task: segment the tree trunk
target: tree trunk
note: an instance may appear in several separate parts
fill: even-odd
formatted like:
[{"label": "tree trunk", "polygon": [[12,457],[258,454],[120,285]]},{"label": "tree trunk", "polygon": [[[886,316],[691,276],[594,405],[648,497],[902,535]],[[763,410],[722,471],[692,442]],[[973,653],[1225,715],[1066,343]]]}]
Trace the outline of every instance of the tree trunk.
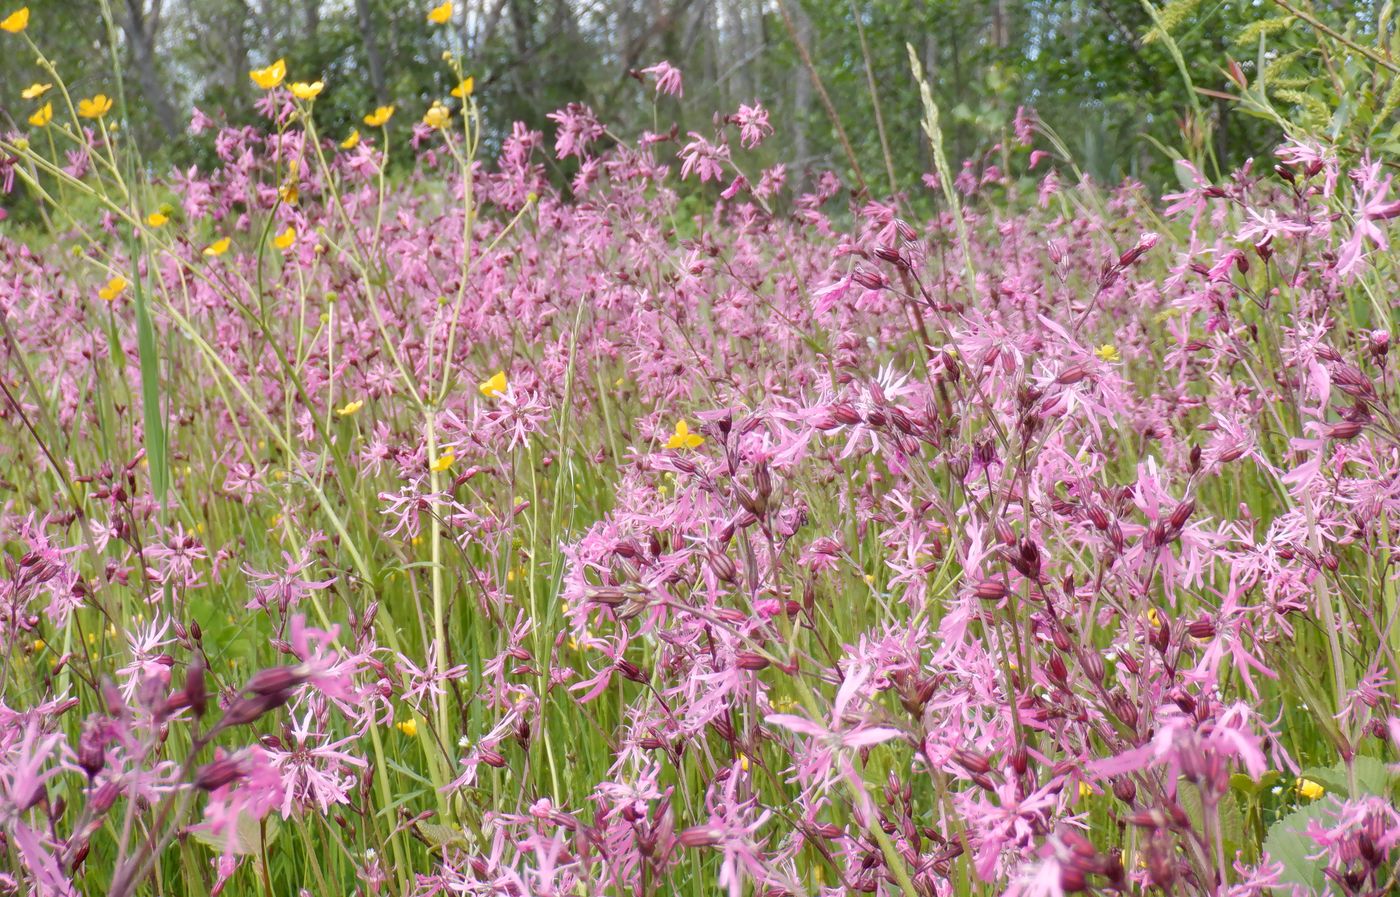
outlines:
[{"label": "tree trunk", "polygon": [[149,14],[145,11],[143,0],[127,0],[121,22],[137,77],[145,100],[166,135],[173,136],[179,129],[176,115],[165,86],[156,69],[155,52],[156,32],[159,26],[159,0],[155,4]]},{"label": "tree trunk", "polygon": [[[792,79],[794,87],[793,98],[793,141],[795,168],[791,180],[794,192],[801,192],[807,185],[807,170],[811,163],[807,119],[807,113],[814,103],[811,79],[797,71]],[[811,21],[800,3],[794,3],[792,9],[793,27],[802,46],[810,46],[812,39]]]},{"label": "tree trunk", "polygon": [[388,102],[383,61],[380,53],[375,26],[369,0],[356,0],[355,4],[358,23],[368,64],[371,88],[376,100],[380,103]]}]

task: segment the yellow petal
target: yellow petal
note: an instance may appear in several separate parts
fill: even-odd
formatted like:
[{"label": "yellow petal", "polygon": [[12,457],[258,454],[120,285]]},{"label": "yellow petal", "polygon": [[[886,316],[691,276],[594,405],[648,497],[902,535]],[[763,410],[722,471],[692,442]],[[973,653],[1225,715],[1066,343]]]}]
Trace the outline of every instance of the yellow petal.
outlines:
[{"label": "yellow petal", "polygon": [[435,24],[444,24],[450,20],[453,8],[452,3],[448,0],[430,10],[427,15],[427,20]]},{"label": "yellow petal", "polygon": [[35,83],[21,91],[21,97],[27,100],[35,99],[41,96],[52,88],[52,84],[46,83]]},{"label": "yellow petal", "polygon": [[224,237],[206,247],[203,251],[204,256],[215,257],[221,255],[227,251],[231,244],[231,238]]},{"label": "yellow petal", "polygon": [[396,723],[396,728],[406,736],[414,738],[417,734],[417,725],[415,719],[410,719]]},{"label": "yellow petal", "polygon": [[92,119],[100,119],[112,108],[113,100],[103,94],[98,94],[91,98],[80,100],[77,108],[78,114],[82,117]]},{"label": "yellow petal", "polygon": [[682,418],[676,425],[675,432],[666,442],[665,449],[689,449],[696,448],[704,443],[704,437],[690,432],[687,422]]},{"label": "yellow petal", "polygon": [[158,228],[167,223],[169,219],[167,215],[159,212],[153,212],[147,216],[146,220],[148,225],[154,228]]},{"label": "yellow petal", "polygon": [[488,397],[494,397],[502,394],[508,389],[508,381],[504,371],[500,371],[479,385],[479,388],[482,394]]},{"label": "yellow petal", "polygon": [[458,85],[451,90],[451,95],[455,97],[464,99],[472,95],[474,88],[474,79],[471,75],[460,81]]},{"label": "yellow petal", "polygon": [[423,117],[423,123],[433,128],[443,128],[451,118],[451,110],[436,100],[431,107],[425,113]]},{"label": "yellow petal", "polygon": [[280,58],[265,68],[251,70],[249,74],[251,78],[258,87],[264,90],[270,90],[281,84],[286,74],[286,67],[285,60]]},{"label": "yellow petal", "polygon": [[1315,800],[1321,797],[1325,794],[1325,788],[1317,782],[1309,779],[1301,777],[1297,779],[1295,787],[1298,793],[1309,800]]},{"label": "yellow petal", "polygon": [[439,457],[436,461],[431,464],[431,470],[435,472],[443,472],[449,469],[455,461],[455,453],[449,452]]},{"label": "yellow petal", "polygon": [[296,232],[293,227],[289,227],[275,237],[273,242],[275,247],[280,250],[285,250],[291,247],[296,239]]},{"label": "yellow petal", "polygon": [[381,127],[391,118],[395,110],[393,105],[377,107],[374,111],[364,117],[364,123],[371,127]]},{"label": "yellow petal", "polygon": [[337,415],[344,417],[352,415],[359,411],[363,406],[363,400],[354,400],[336,411]]},{"label": "yellow petal", "polygon": [[43,127],[47,125],[51,122],[53,115],[53,110],[52,103],[50,102],[45,104],[29,116],[28,120],[30,124],[36,127]]},{"label": "yellow petal", "polygon": [[1121,355],[1117,347],[1111,344],[1104,344],[1095,349],[1095,355],[1105,362],[1114,363],[1121,361]]},{"label": "yellow petal", "polygon": [[99,289],[99,296],[105,301],[111,302],[127,288],[129,282],[120,276],[116,276],[109,280],[105,286]]},{"label": "yellow petal", "polygon": [[16,10],[0,21],[0,29],[10,33],[20,33],[26,29],[29,19],[29,10],[27,6]]},{"label": "yellow petal", "polygon": [[290,87],[291,92],[299,99],[308,101],[314,99],[323,91],[324,84],[321,80],[309,83],[305,82],[295,82]]},{"label": "yellow petal", "polygon": [[361,138],[358,129],[353,129],[348,137],[341,141],[339,145],[341,149],[348,150],[354,149],[359,143]]}]

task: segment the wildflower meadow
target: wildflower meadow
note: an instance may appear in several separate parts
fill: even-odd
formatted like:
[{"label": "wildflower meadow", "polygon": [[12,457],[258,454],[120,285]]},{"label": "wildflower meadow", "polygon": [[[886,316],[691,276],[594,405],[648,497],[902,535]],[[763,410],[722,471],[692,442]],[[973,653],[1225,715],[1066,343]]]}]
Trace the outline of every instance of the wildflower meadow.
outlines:
[{"label": "wildflower meadow", "polygon": [[[1095,178],[1029,97],[969,156],[950,155],[950,121],[914,36],[871,32],[869,42],[895,45],[914,106],[880,105],[879,131],[830,102],[831,165],[794,165],[763,95],[675,123],[668,115],[698,78],[658,56],[616,73],[642,123],[612,124],[584,96],[548,111],[539,127],[497,118],[472,58],[452,44],[453,2],[412,8],[413,25],[443,41],[437,99],[367,105],[347,127],[320,113],[338,77],[287,55],[238,69],[252,108],[186,108],[180,122],[209,155],[176,168],[150,162],[126,110],[146,87],[114,73],[72,81],[39,39],[41,8],[0,7],[0,52],[27,65],[29,87],[0,99],[0,624],[0,895],[350,895],[524,897],[1058,897],[1069,894],[1380,897],[1400,893],[1400,386],[1389,363],[1396,300],[1400,78],[1388,3],[1371,33],[1298,0],[1275,4],[1206,88],[1178,48],[1185,17],[1151,5],[1150,45],[1179,59],[1182,153],[1164,160],[1165,180]],[[1248,113],[1266,144],[1236,164],[1193,135],[1217,102]],[[918,138],[920,176],[856,164],[887,126]],[[1279,63],[1317,65],[1311,81],[1285,81]],[[815,113],[825,84],[809,57]]]}]

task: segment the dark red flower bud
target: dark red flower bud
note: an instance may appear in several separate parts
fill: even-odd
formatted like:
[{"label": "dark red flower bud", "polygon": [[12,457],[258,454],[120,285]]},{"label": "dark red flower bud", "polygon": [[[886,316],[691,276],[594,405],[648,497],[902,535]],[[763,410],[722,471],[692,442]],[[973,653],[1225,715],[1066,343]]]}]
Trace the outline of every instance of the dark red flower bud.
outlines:
[{"label": "dark red flower bud", "polygon": [[951,758],[970,773],[979,774],[987,774],[991,768],[989,760],[985,755],[970,749],[959,748],[954,750]]},{"label": "dark red flower bud", "polygon": [[240,758],[233,756],[226,756],[204,765],[197,770],[194,784],[202,790],[212,791],[231,783],[245,776]]},{"label": "dark red flower bud", "polygon": [[1007,589],[1004,581],[992,579],[986,579],[979,582],[974,589],[975,596],[984,601],[999,601],[1007,596]]},{"label": "dark red flower bud", "polygon": [[256,695],[273,695],[287,691],[301,684],[305,679],[305,674],[300,671],[298,667],[290,666],[283,666],[261,670],[253,675],[245,685],[245,692]]},{"label": "dark red flower bud", "polygon": [[1188,624],[1186,628],[1187,633],[1194,638],[1203,640],[1213,638],[1216,632],[1216,626],[1211,620],[1203,618]]},{"label": "dark red flower bud", "polygon": [[745,651],[739,651],[736,656],[736,665],[739,669],[751,671],[757,671],[762,670],[770,666],[770,661],[764,656],[757,653]]},{"label": "dark red flower bud", "polygon": [[1175,507],[1169,518],[1169,524],[1173,529],[1181,530],[1194,512],[1195,508],[1195,504],[1194,500],[1184,500]]},{"label": "dark red flower bud", "polygon": [[720,835],[713,826],[696,826],[682,830],[676,838],[683,846],[694,849],[698,848],[716,846],[720,841]]},{"label": "dark red flower bud", "polygon": [[1323,432],[1326,437],[1341,440],[1349,440],[1354,438],[1362,432],[1363,426],[1360,422],[1352,421],[1339,421],[1341,422],[1323,425]]},{"label": "dark red flower bud", "polygon": [[889,286],[888,278],[881,272],[864,266],[857,266],[852,275],[852,280],[864,288],[871,290],[882,290]]},{"label": "dark red flower bud", "polygon": [[623,677],[629,680],[640,684],[644,684],[648,681],[648,677],[640,667],[624,658],[620,658],[614,662],[614,667]]}]

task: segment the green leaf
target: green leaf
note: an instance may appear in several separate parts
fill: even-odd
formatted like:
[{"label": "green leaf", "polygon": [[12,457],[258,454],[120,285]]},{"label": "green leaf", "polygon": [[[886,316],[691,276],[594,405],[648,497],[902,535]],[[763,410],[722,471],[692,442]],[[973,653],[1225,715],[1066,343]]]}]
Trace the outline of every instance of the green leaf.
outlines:
[{"label": "green leaf", "polygon": [[140,272],[134,270],[132,280],[134,294],[141,379],[144,441],[153,495],[158,502],[164,503],[169,483],[169,472],[167,464],[167,446],[159,378],[159,363],[154,329],[149,312],[147,295]]},{"label": "green leaf", "polygon": [[1280,877],[1280,887],[1275,889],[1278,894],[1288,894],[1295,885],[1320,893],[1325,883],[1322,866],[1308,856],[1316,852],[1317,844],[1305,834],[1308,824],[1315,820],[1319,821],[1331,815],[1331,809],[1324,804],[1314,804],[1295,811],[1274,823],[1270,828],[1264,840],[1263,849],[1273,860],[1283,864],[1283,872]]},{"label": "green leaf", "polygon": [[[254,856],[260,853],[260,833],[259,820],[249,813],[244,812],[240,814],[233,833],[221,832],[217,836],[206,829],[198,828],[189,831],[193,839],[221,853],[226,850],[233,854],[243,856]],[[266,840],[269,845],[273,843],[279,830],[280,821],[275,815],[266,818]]]},{"label": "green leaf", "polygon": [[470,846],[470,842],[461,830],[444,825],[424,822],[418,824],[417,829],[433,848],[439,848],[449,845]]},{"label": "green leaf", "polygon": [[[1245,843],[1245,822],[1238,801],[1232,792],[1228,791],[1221,795],[1216,809],[1220,834],[1227,847],[1233,846],[1237,848]],[[1205,821],[1204,808],[1199,790],[1183,779],[1179,781],[1177,799],[1179,804],[1186,813],[1196,831],[1205,832]]]},{"label": "green leaf", "polygon": [[1389,796],[1394,779],[1383,762],[1373,757],[1360,756],[1353,759],[1358,794],[1353,795],[1348,785],[1348,777],[1345,764],[1341,761],[1329,767],[1311,766],[1301,771],[1300,777],[1312,780],[1323,786],[1330,793],[1345,797],[1364,795]]},{"label": "green leaf", "polygon": [[1266,791],[1279,782],[1283,774],[1275,769],[1265,773],[1257,783],[1247,773],[1236,773],[1231,775],[1230,782],[1232,790],[1247,797],[1255,796]]}]

